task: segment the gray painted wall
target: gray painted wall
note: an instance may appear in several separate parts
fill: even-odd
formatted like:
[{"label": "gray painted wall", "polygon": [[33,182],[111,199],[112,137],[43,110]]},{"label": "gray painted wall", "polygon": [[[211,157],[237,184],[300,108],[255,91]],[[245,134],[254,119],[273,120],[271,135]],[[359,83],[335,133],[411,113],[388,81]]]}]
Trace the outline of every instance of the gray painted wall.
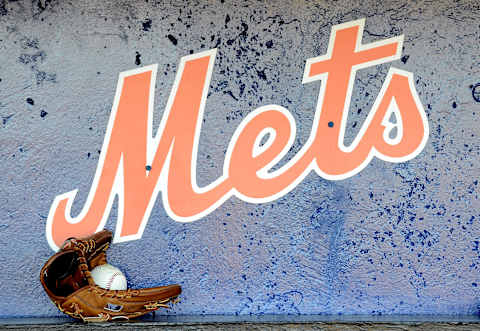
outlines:
[{"label": "gray painted wall", "polygon": [[[480,234],[479,171],[480,151],[478,118],[480,114],[480,3],[476,0],[452,1],[188,1],[104,1],[4,0],[0,2],[0,208],[0,317],[62,315],[49,301],[38,280],[39,269],[52,253],[45,238],[45,221],[55,196],[79,188],[72,213],[81,211],[92,182],[106,130],[119,72],[154,63],[159,65],[155,95],[154,127],[159,125],[181,56],[214,48],[218,49],[200,140],[197,168],[199,185],[206,185],[221,175],[225,150],[235,129],[249,112],[260,106],[273,103],[289,109],[297,123],[297,137],[289,158],[302,147],[310,133],[320,83],[301,84],[306,59],[325,54],[332,25],[366,17],[364,44],[405,34],[402,60],[358,71],[353,94],[346,141],[352,140],[369,111],[391,65],[412,72],[431,130],[424,152],[409,162],[394,164],[375,159],[361,173],[343,181],[328,181],[313,173],[287,195],[271,203],[249,204],[232,197],[213,213],[196,222],[184,224],[171,221],[158,198],[142,239],[113,245],[109,253],[111,263],[120,267],[126,274],[130,287],[144,287],[179,282],[183,287],[182,302],[167,314],[471,314],[477,311],[479,291]],[[106,227],[115,228],[115,208]]]}]

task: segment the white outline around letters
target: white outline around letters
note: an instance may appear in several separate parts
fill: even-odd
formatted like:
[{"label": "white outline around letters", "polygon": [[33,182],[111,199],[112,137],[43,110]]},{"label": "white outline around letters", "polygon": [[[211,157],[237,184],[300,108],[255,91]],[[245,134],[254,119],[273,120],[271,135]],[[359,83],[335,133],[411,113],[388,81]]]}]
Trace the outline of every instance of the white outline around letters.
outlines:
[{"label": "white outline around letters", "polygon": [[[350,146],[345,146],[343,142],[356,70],[400,59],[404,35],[363,45],[361,43],[365,19],[332,26],[327,54],[307,60],[304,72],[303,83],[321,80],[321,84],[311,133],[306,143],[295,156],[279,169],[272,172],[267,172],[287,154],[294,141],[296,133],[295,120],[288,110],[278,105],[267,105],[256,109],[247,115],[236,130],[228,146],[223,168],[223,174],[213,182],[204,187],[198,187],[196,180],[196,172],[197,154],[202,121],[216,54],[216,49],[182,57],[170,95],[156,135],[152,137],[153,125],[154,94],[157,69],[157,64],[120,73],[111,113],[102,149],[93,182],[86,201],[79,215],[71,218],[71,208],[78,189],[56,196],[49,213],[46,226],[46,235],[48,243],[54,250],[59,249],[53,240],[52,233],[53,216],[61,200],[67,199],[65,220],[72,224],[78,223],[84,218],[92,204],[102,171],[117,112],[124,81],[126,77],[146,72],[151,72],[150,90],[148,106],[147,143],[147,164],[152,164],[176,95],[186,62],[209,56],[209,62],[196,125],[191,168],[192,187],[195,193],[206,192],[228,178],[228,166],[233,148],[243,128],[258,115],[265,111],[277,111],[288,119],[291,129],[289,140],[279,155],[266,166],[256,173],[261,178],[273,178],[288,170],[308,151],[314,141],[318,127],[328,74],[324,73],[309,77],[311,63],[331,59],[336,31],[350,27],[359,26],[356,44],[356,52],[395,42],[399,43],[396,54],[390,57],[357,65],[352,68],[340,131],[338,146],[344,152],[352,152],[362,138],[375,114],[393,75],[408,77],[409,86],[423,122],[424,136],[416,150],[408,155],[400,158],[387,157],[373,148],[364,161],[357,168],[340,175],[330,175],[319,170],[314,158],[309,166],[290,184],[281,191],[267,198],[253,198],[242,195],[233,188],[208,208],[197,214],[187,217],[181,217],[173,213],[168,202],[168,176],[173,140],[137,233],[129,236],[120,236],[124,218],[123,155],[120,160],[110,195],[104,213],[96,231],[103,229],[110,213],[116,194],[119,200],[117,221],[114,238],[114,242],[120,242],[141,239],[158,194],[162,191],[162,199],[164,207],[169,217],[178,222],[192,222],[209,214],[234,195],[244,201],[252,203],[263,203],[275,200],[288,193],[295,187],[313,170],[320,176],[329,180],[340,180],[348,178],[360,172],[375,157],[388,162],[404,162],[417,156],[425,146],[429,133],[427,118],[415,88],[412,73],[391,67],[370,112],[356,137]],[[260,138],[268,132],[270,136],[264,146],[260,147],[256,142],[252,148],[253,155],[262,153],[270,147],[276,137],[274,128],[266,128],[257,136],[258,144]]]}]

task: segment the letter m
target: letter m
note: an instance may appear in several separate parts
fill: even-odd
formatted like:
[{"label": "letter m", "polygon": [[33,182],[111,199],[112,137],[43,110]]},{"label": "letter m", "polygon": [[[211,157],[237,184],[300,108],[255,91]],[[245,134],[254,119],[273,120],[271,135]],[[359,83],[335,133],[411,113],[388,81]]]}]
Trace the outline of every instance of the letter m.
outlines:
[{"label": "letter m", "polygon": [[114,242],[127,241],[141,238],[158,193],[166,186],[168,170],[172,159],[180,160],[174,164],[176,176],[181,176],[184,182],[192,187],[190,168],[195,155],[202,113],[206,98],[216,50],[211,50],[182,58],[166,109],[156,136],[152,136],[153,103],[157,66],[153,65],[125,72],[120,74],[113,106],[95,176],[86,201],[79,215],[75,217],[71,217],[71,209],[77,190],[70,191],[56,197],[50,209],[46,227],[46,234],[49,245],[55,250],[69,237],[79,237],[91,234],[104,228],[116,196],[118,196],[118,217]]}]

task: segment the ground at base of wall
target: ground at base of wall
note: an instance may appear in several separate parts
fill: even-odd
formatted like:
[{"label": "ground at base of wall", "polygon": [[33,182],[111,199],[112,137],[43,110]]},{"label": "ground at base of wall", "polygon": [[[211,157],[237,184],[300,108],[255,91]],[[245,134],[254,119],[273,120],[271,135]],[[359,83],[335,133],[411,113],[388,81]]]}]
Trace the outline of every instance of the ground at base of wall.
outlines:
[{"label": "ground at base of wall", "polygon": [[217,323],[183,324],[171,325],[163,323],[117,323],[87,324],[89,325],[75,323],[52,325],[39,324],[35,325],[0,325],[0,329],[15,330],[67,330],[71,331],[78,330],[111,330],[160,330],[164,331],[177,330],[285,330],[300,330],[305,331],[309,330],[342,331],[406,331],[413,330],[417,331],[444,330],[480,330],[480,323],[465,323],[461,322],[443,323],[428,322],[408,323],[374,323],[362,322],[334,323],[326,322],[304,323]]},{"label": "ground at base of wall", "polygon": [[350,316],[304,315],[295,316],[291,315],[232,316],[218,315],[186,316],[178,315],[167,316],[150,314],[128,322],[94,323],[86,324],[67,317],[53,318],[18,318],[0,319],[0,329],[15,330],[67,330],[71,331],[82,330],[137,330],[274,330],[294,330],[357,331],[407,331],[412,330],[419,331],[480,330],[480,316],[405,315],[393,316],[374,316],[354,315]]}]

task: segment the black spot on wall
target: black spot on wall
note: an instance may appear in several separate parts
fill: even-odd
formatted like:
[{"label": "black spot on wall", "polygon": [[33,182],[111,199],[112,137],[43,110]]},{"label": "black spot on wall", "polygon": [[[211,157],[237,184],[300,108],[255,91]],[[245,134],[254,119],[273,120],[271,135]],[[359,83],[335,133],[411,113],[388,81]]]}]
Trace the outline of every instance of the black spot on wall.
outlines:
[{"label": "black spot on wall", "polygon": [[12,115],[2,116],[2,121],[3,125],[6,125],[10,119],[12,116],[13,118],[13,113]]},{"label": "black spot on wall", "polygon": [[239,37],[245,41],[247,39],[248,25],[244,22],[241,23],[242,27],[242,31],[239,35]]},{"label": "black spot on wall", "polygon": [[265,72],[265,68],[264,70],[257,70],[257,73],[258,77],[264,80],[268,80],[267,79]]},{"label": "black spot on wall", "polygon": [[265,45],[266,45],[267,48],[272,48],[273,44],[273,42],[274,41],[270,40],[268,41],[267,41]]},{"label": "black spot on wall", "polygon": [[141,63],[141,55],[137,50],[135,58],[135,63],[136,65],[140,65]]},{"label": "black spot on wall", "polygon": [[228,94],[230,96],[235,100],[238,101],[238,99],[233,95],[232,91],[228,90],[230,91],[223,91],[224,94]]},{"label": "black spot on wall", "polygon": [[[33,71],[36,81],[37,85],[41,84],[45,81],[56,82],[56,73],[48,73],[39,69],[38,67],[46,58],[46,53],[40,50],[32,54],[23,53],[19,56],[18,61],[22,64],[27,65]],[[25,39],[23,48],[38,48],[38,41]]]},{"label": "black spot on wall", "polygon": [[48,114],[49,113],[44,110],[41,110],[40,115],[41,118],[43,118],[47,116]]},{"label": "black spot on wall", "polygon": [[406,55],[402,57],[401,60],[404,64],[406,64],[410,56],[408,55]]},{"label": "black spot on wall", "polygon": [[1,0],[0,3],[0,16],[3,16],[7,14],[8,12],[6,8],[6,0]]},{"label": "black spot on wall", "polygon": [[457,104],[458,103],[454,102],[453,101],[452,106],[455,110],[457,108]]},{"label": "black spot on wall", "polygon": [[480,102],[480,83],[478,83],[473,86],[472,87],[472,95],[473,99],[477,102]]},{"label": "black spot on wall", "polygon": [[44,51],[39,51],[33,54],[21,54],[18,59],[20,63],[25,64],[34,64],[43,62],[46,57],[46,55]]},{"label": "black spot on wall", "polygon": [[33,105],[34,105],[34,100],[31,98],[27,98],[26,101],[28,104]]},{"label": "black spot on wall", "polygon": [[38,0],[37,3],[38,8],[42,11],[46,9],[51,2],[53,0]]},{"label": "black spot on wall", "polygon": [[37,69],[35,73],[35,76],[37,85],[38,85],[42,84],[44,81],[55,82],[56,82],[56,74],[48,73],[44,71],[41,71]]},{"label": "black spot on wall", "polygon": [[227,13],[225,20],[225,27],[227,27],[227,25],[230,21],[231,19],[229,15]]},{"label": "black spot on wall", "polygon": [[39,49],[39,43],[38,39],[31,39],[27,37],[23,37],[21,41],[23,45],[22,46],[23,49]]},{"label": "black spot on wall", "polygon": [[167,36],[168,38],[172,43],[172,44],[176,46],[178,42],[177,39],[172,35],[170,34]]},{"label": "black spot on wall", "polygon": [[152,21],[151,19],[147,19],[143,22],[142,23],[143,31],[150,31],[151,27]]}]

